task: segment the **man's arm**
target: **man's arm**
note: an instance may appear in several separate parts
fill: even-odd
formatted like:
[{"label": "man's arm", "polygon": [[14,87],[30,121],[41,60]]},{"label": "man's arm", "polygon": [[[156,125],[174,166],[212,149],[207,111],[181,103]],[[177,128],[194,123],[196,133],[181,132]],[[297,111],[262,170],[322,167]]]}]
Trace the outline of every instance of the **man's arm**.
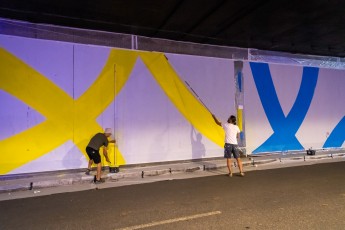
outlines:
[{"label": "man's arm", "polygon": [[107,147],[104,147],[103,150],[103,155],[104,155],[107,162],[110,163],[111,163],[108,157]]},{"label": "man's arm", "polygon": [[212,114],[212,116],[214,120],[217,125],[222,126],[222,123],[216,118],[214,114]]},{"label": "man's arm", "polygon": [[236,127],[238,128],[236,137],[238,142],[239,142],[240,138],[240,132],[241,132],[238,126]]}]

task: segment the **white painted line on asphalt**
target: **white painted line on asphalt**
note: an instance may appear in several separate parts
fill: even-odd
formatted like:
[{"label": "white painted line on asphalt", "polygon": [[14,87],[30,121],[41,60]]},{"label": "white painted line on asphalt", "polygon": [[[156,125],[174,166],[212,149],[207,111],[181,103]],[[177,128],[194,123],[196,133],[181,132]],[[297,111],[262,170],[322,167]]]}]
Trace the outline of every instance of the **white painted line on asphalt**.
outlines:
[{"label": "white painted line on asphalt", "polygon": [[168,224],[176,222],[185,221],[200,218],[215,215],[221,214],[221,211],[213,211],[215,212],[211,212],[199,214],[188,216],[172,219],[165,220],[161,221],[153,222],[146,224],[137,225],[123,228],[117,230],[132,230],[146,228],[161,225]]}]

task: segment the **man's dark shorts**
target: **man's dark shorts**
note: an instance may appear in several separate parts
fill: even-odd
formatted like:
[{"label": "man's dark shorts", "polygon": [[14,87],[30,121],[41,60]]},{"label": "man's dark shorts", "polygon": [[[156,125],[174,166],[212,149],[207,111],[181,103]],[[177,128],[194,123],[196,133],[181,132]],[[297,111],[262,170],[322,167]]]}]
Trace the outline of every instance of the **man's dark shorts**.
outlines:
[{"label": "man's dark shorts", "polygon": [[239,152],[237,146],[237,145],[225,143],[224,148],[224,158],[231,158],[231,153],[235,159],[239,158],[240,157]]},{"label": "man's dark shorts", "polygon": [[92,159],[96,165],[97,164],[101,162],[101,158],[98,150],[96,150],[90,147],[88,147],[87,146],[86,151],[91,161]]}]

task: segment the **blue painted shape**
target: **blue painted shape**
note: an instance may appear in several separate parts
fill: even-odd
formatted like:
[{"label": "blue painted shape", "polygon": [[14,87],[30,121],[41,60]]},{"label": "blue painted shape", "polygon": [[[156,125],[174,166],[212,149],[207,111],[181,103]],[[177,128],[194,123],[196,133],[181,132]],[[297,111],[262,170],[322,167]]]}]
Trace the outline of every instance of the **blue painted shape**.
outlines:
[{"label": "blue painted shape", "polygon": [[238,87],[239,91],[242,92],[242,73],[240,70],[237,75],[237,79]]},{"label": "blue painted shape", "polygon": [[239,133],[241,134],[238,136],[240,136],[240,140],[243,141],[244,139],[244,132],[243,131]]},{"label": "blue painted shape", "polygon": [[341,147],[345,140],[345,115],[341,120],[336,126],[333,130],[323,146],[323,148],[336,147]]},{"label": "blue painted shape", "polygon": [[303,67],[302,81],[296,100],[294,103],[292,108],[286,117],[285,117],[275,90],[273,82],[269,69],[269,65],[265,63],[257,63],[251,62],[250,65],[255,84],[263,107],[270,124],[274,132],[263,144],[253,151],[253,153],[292,150],[300,150],[304,149],[303,147],[297,139],[295,135],[302,123],[307,113],[311,103],[314,93],[318,77],[319,68],[309,67]]}]

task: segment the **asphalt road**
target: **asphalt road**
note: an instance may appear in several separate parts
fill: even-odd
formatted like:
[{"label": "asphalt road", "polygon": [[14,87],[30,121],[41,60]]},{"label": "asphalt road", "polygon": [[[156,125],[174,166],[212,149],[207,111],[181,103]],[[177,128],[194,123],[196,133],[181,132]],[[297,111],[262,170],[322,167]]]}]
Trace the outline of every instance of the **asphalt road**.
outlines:
[{"label": "asphalt road", "polygon": [[0,201],[0,229],[146,229],[293,229],[345,229],[345,162],[337,162],[268,170],[248,172],[244,178],[235,175],[232,179],[224,175],[220,175],[180,180],[169,180],[152,183],[67,193],[30,198]]}]

